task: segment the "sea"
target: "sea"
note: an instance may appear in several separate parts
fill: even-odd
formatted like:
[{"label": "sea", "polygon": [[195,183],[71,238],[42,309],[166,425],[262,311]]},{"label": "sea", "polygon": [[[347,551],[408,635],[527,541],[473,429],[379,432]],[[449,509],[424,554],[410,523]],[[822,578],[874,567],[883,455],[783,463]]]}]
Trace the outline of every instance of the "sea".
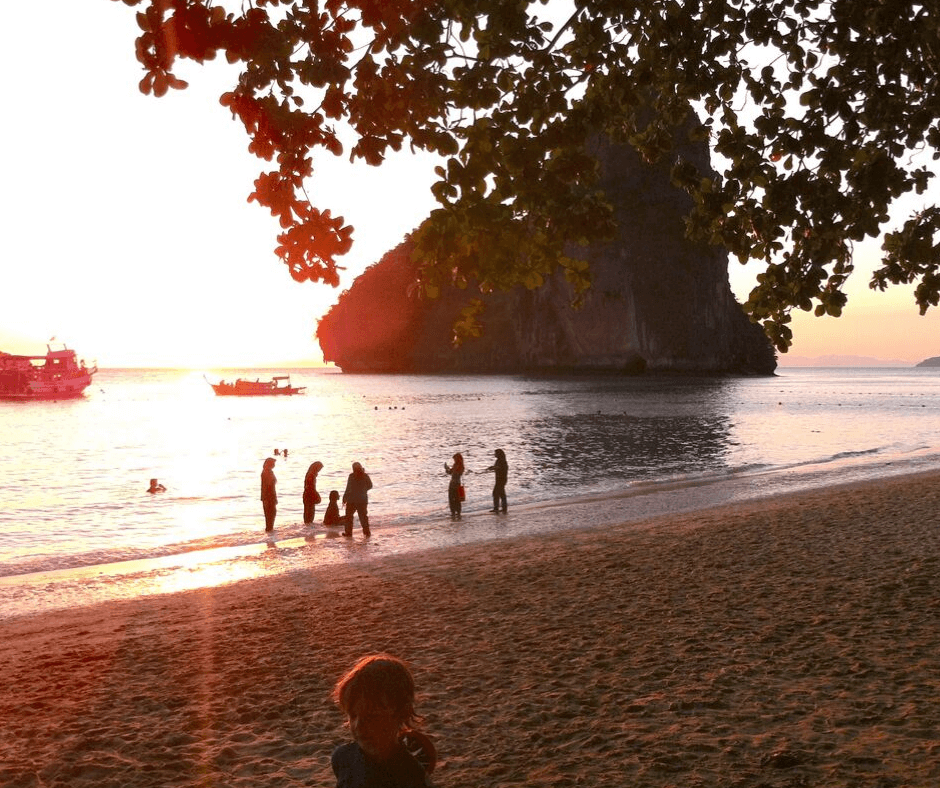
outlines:
[{"label": "sea", "polygon": [[[772,377],[702,377],[349,375],[332,368],[277,370],[101,370],[81,399],[52,402],[0,402],[0,619],[236,582],[273,574],[317,569],[469,543],[487,543],[494,551],[512,537],[594,528],[841,483],[940,469],[940,368],[785,368]],[[372,535],[364,538],[357,522],[352,540],[320,526],[329,490],[343,491],[353,461],[362,463],[374,482],[369,504]],[[208,381],[241,377],[264,379],[288,373],[303,395],[241,398],[215,396]],[[275,531],[266,535],[260,499],[260,473],[265,457],[275,457],[279,503]],[[449,517],[445,465],[457,451],[466,459],[466,500],[460,520]],[[314,460],[324,463],[317,486],[323,498],[313,528],[303,525],[301,496],[305,471]],[[508,514],[491,514],[494,450],[502,447],[509,461]],[[162,493],[147,493],[151,477],[167,487]]]}]

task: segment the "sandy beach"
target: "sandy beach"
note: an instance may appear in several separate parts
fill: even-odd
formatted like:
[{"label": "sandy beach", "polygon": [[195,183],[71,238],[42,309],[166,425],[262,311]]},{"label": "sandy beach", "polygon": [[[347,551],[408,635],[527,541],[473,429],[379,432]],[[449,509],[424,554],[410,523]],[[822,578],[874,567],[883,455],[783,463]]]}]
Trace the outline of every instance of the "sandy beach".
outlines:
[{"label": "sandy beach", "polygon": [[328,697],[336,678],[365,652],[388,651],[411,662],[420,692],[418,708],[439,749],[438,786],[787,786],[938,786],[940,779],[940,472],[834,488],[594,530],[445,549],[195,591],[1,621],[0,786],[94,788],[137,786],[333,786],[331,750],[349,737]]}]

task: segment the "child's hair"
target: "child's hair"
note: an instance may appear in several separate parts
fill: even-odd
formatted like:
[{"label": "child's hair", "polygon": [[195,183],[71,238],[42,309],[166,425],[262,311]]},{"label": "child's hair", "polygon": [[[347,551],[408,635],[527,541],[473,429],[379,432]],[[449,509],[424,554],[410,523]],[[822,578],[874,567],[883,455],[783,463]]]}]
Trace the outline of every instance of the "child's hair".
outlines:
[{"label": "child's hair", "polygon": [[361,658],[337,683],[332,694],[333,699],[346,715],[360,699],[366,698],[370,701],[383,701],[387,703],[401,723],[403,728],[412,728],[422,720],[414,710],[415,686],[413,678],[406,664],[397,658],[386,654],[377,654]]},{"label": "child's hair", "polygon": [[339,498],[339,494],[337,490],[332,490],[329,494],[329,498],[331,501],[336,500]]}]

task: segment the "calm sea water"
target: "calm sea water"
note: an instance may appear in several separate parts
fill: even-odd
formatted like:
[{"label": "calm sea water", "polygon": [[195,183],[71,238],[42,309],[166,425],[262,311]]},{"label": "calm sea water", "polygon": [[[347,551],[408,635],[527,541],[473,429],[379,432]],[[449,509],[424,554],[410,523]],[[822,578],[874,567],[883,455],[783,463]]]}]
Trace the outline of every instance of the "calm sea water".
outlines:
[{"label": "calm sea water", "polygon": [[[727,379],[458,376],[355,376],[328,370],[291,370],[294,384],[308,387],[304,396],[280,398],[216,398],[200,372],[157,370],[104,370],[81,400],[49,403],[0,403],[0,617],[186,588],[469,541],[498,540],[515,534],[594,526],[799,488],[940,467],[940,369],[801,369],[783,368],[775,378]],[[362,462],[375,483],[369,502],[374,536],[347,540],[302,525],[302,481],[309,463],[322,461],[319,488],[325,502],[329,489],[343,490],[352,461]],[[262,460],[287,448],[276,467],[280,502],[275,536],[265,537],[258,489]],[[463,520],[454,524],[447,514],[445,464],[457,450],[465,456],[467,499]],[[490,515],[493,449],[504,448],[510,464],[509,516]],[[168,490],[155,496],[145,493],[150,477],[158,477]]]}]

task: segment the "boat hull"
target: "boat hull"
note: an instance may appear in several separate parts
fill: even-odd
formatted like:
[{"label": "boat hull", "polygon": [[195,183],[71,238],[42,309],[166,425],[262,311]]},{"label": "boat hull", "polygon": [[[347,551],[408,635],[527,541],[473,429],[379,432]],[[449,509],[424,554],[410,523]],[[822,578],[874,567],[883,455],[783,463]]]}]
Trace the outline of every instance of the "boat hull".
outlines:
[{"label": "boat hull", "polygon": [[76,363],[75,352],[67,349],[53,351],[51,347],[45,356],[22,356],[0,353],[0,400],[41,401],[72,399],[83,396],[85,390],[92,382],[92,376],[98,371],[94,364],[91,368]]},{"label": "boat hull", "polygon": [[232,383],[222,382],[209,384],[217,396],[289,396],[303,393],[306,388],[292,386],[288,376],[276,376],[271,380],[264,381],[258,380],[252,381],[239,379]]},{"label": "boat hull", "polygon": [[211,384],[217,396],[288,396],[303,393],[303,388],[279,388],[278,390],[262,391],[235,391],[229,386],[222,387],[217,384]]},{"label": "boat hull", "polygon": [[14,391],[0,388],[0,399],[9,400],[53,400],[77,398],[83,396],[85,390],[92,382],[91,375],[85,375],[78,378],[49,382],[29,382],[25,390]]}]

